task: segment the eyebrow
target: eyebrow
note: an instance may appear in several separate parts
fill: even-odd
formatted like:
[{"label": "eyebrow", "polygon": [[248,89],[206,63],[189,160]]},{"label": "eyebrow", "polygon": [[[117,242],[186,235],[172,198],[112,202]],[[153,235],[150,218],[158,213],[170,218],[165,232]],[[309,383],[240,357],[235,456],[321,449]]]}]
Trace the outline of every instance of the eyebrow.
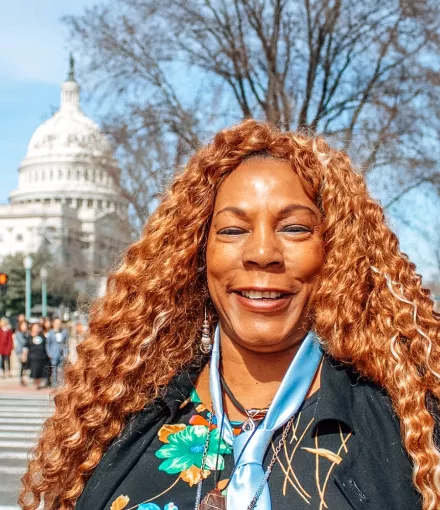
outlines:
[{"label": "eyebrow", "polygon": [[[279,211],[278,214],[279,217],[285,217],[292,213],[293,213],[299,210],[304,210],[310,212],[313,216],[317,217],[317,213],[311,207],[303,205],[297,204],[290,204]],[[216,218],[220,214],[226,212],[230,212],[241,218],[247,218],[247,214],[244,210],[237,207],[231,206],[227,206],[216,213]]]}]

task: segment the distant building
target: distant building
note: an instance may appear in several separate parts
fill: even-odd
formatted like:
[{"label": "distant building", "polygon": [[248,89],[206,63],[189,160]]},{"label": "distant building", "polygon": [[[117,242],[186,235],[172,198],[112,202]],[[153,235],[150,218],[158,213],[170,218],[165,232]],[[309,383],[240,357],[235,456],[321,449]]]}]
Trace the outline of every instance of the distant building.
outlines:
[{"label": "distant building", "polygon": [[15,253],[34,253],[43,247],[52,253],[58,262],[73,272],[79,281],[98,275],[113,262],[118,253],[130,242],[127,214],[128,202],[121,196],[119,186],[119,172],[108,141],[95,122],[84,115],[80,108],[80,89],[74,77],[74,63],[71,57],[69,77],[61,86],[61,107],[52,117],[39,126],[31,138],[26,155],[20,164],[18,186],[10,195],[10,205],[0,205],[0,258]]}]

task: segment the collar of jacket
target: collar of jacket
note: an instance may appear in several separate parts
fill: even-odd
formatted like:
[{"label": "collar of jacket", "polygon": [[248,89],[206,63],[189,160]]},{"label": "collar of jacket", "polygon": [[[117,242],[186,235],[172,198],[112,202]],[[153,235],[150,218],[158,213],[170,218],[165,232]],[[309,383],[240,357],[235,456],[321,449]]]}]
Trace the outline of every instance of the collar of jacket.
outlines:
[{"label": "collar of jacket", "polygon": [[[350,367],[337,362],[325,355],[323,362],[321,377],[321,387],[326,389],[320,392],[315,414],[315,424],[309,429],[312,436],[321,422],[329,420],[339,420],[349,427],[351,431],[355,433],[355,420],[353,416],[353,388],[361,380],[358,374]],[[170,420],[174,419],[181,405],[189,396],[201,371],[210,358],[209,356],[198,356],[186,370],[176,375],[164,390],[161,398],[170,411]]]},{"label": "collar of jacket", "polygon": [[349,366],[337,362],[327,356],[324,356],[321,377],[321,382],[313,427],[310,428],[310,435],[314,435],[320,423],[333,420],[342,422],[355,434],[355,418],[353,415],[353,389],[361,380],[358,374]]},{"label": "collar of jacket", "polygon": [[193,388],[200,373],[203,368],[210,359],[210,355],[198,355],[193,361],[187,369],[177,374],[163,390],[161,399],[169,409],[171,421],[175,417],[182,403],[189,397],[190,393]]}]

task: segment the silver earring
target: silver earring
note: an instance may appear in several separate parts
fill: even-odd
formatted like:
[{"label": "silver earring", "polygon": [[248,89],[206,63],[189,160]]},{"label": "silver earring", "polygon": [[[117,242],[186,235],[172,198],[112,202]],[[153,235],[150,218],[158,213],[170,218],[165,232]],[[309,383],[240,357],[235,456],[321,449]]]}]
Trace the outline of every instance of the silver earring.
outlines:
[{"label": "silver earring", "polygon": [[205,317],[202,325],[201,348],[202,352],[208,355],[211,351],[212,347],[210,335],[210,324],[209,320],[207,316],[207,310],[205,305]]}]

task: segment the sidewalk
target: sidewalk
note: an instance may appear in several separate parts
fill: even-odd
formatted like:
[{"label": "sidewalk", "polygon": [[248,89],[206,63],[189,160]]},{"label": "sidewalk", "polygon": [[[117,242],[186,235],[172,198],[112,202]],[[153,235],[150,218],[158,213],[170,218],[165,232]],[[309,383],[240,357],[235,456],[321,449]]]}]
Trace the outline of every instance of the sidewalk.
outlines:
[{"label": "sidewalk", "polygon": [[45,388],[40,390],[36,390],[32,380],[27,377],[24,378],[28,386],[21,386],[19,378],[19,363],[15,351],[12,351],[11,356],[11,377],[4,378],[0,376],[0,393],[6,395],[10,394],[32,395],[48,395],[52,392],[52,388]]},{"label": "sidewalk", "polygon": [[34,385],[31,380],[27,379],[27,386],[21,386],[20,384],[19,377],[14,375],[13,377],[4,378],[0,378],[0,394],[5,395],[16,395],[37,396],[50,395],[53,389],[51,388],[47,388],[36,390]]}]

